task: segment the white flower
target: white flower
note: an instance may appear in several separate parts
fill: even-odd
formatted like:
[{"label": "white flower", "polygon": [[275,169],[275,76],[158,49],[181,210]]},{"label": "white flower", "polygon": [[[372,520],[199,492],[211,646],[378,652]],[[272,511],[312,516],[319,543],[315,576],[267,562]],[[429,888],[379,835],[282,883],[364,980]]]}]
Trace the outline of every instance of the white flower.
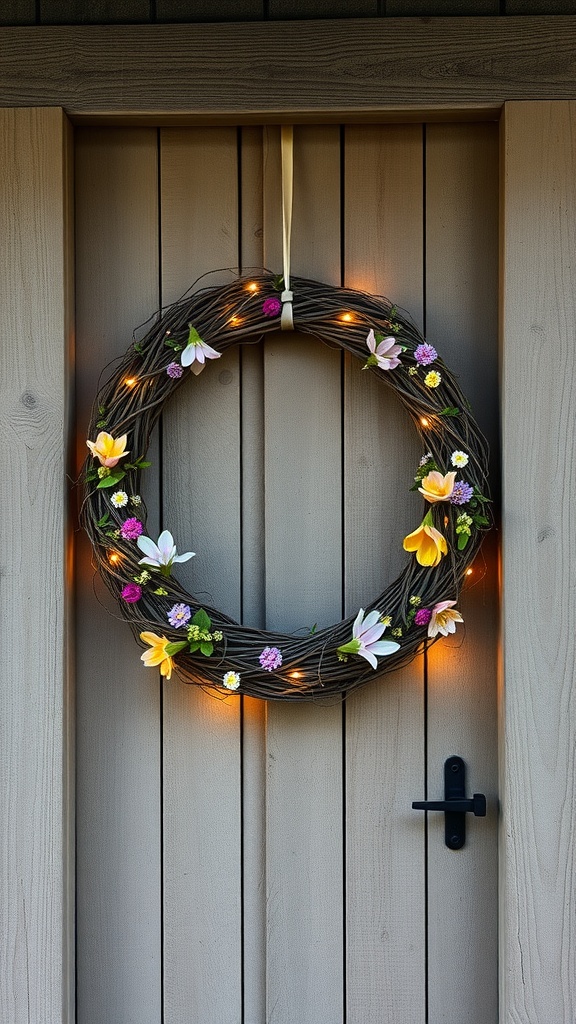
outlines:
[{"label": "white flower", "polygon": [[431,618],[428,627],[428,637],[435,638],[439,633],[445,636],[454,633],[456,629],[456,623],[464,621],[459,611],[454,608],[455,600],[437,603],[432,610]]},{"label": "white flower", "polygon": [[371,329],[367,337],[366,342],[368,348],[371,353],[367,361],[366,366],[377,366],[383,370],[391,370],[397,367],[400,363],[399,355],[402,351],[402,347],[396,343],[396,339],[392,337],[380,338],[377,344],[375,332]]},{"label": "white flower", "polygon": [[186,346],[181,355],[181,362],[182,366],[189,366],[194,374],[197,375],[204,369],[206,359],[215,359],[220,358],[221,354],[215,350],[201,339],[196,329],[189,323],[189,335]]},{"label": "white flower", "polygon": [[238,689],[240,684],[240,674],[233,671],[227,671],[223,676],[223,686],[228,689],[233,691]]},{"label": "white flower", "polygon": [[118,508],[124,507],[128,502],[128,497],[127,492],[120,490],[114,492],[111,496],[110,500],[113,505]]},{"label": "white flower", "polygon": [[194,556],[194,552],[187,552],[181,555],[177,555],[176,547],[171,533],[166,530],[160,534],[157,545],[149,537],[142,535],[137,538],[137,546],[144,552],[146,557],[139,560],[139,564],[145,564],[161,571],[163,575],[169,576],[171,567],[174,562],[185,562]]},{"label": "white flower", "polygon": [[353,636],[352,640],[338,648],[337,652],[344,654],[356,654],[367,660],[373,669],[377,668],[377,656],[388,656],[398,651],[400,647],[398,643],[390,641],[383,641],[379,639],[387,627],[380,619],[380,613],[375,610],[364,616],[364,610],[360,609],[353,625],[352,632]]},{"label": "white flower", "polygon": [[454,451],[451,456],[451,461],[452,465],[458,468],[463,468],[468,464],[469,460],[469,456],[465,452],[461,451]]}]

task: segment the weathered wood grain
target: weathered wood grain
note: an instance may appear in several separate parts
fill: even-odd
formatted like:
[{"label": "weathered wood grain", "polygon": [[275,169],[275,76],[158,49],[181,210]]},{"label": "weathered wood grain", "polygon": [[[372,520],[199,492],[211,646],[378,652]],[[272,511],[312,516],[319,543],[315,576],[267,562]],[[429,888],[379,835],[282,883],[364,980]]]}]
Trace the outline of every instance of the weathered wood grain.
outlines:
[{"label": "weathered wood grain", "polygon": [[[423,1024],[425,1017],[425,951],[424,834],[421,822],[411,817],[410,802],[423,785],[424,767],[423,665],[421,659],[406,668],[368,684],[346,701],[346,930],[347,1020],[352,1024],[377,1024],[384,1019],[400,1024]],[[411,422],[393,395],[356,360],[347,360],[345,383],[345,476],[344,511],[346,615],[368,605],[401,570],[406,558],[401,539],[418,521],[420,501],[407,492],[422,449]],[[386,296],[409,310],[421,323],[423,304],[423,166],[422,127],[408,126],[347,127],[345,134],[345,284]]]},{"label": "weathered wood grain", "polygon": [[0,111],[0,149],[3,171],[0,195],[0,230],[5,255],[0,265],[0,421],[4,442],[0,456],[0,506],[2,525],[0,532],[0,639],[2,655],[0,678],[0,812],[3,825],[0,846],[1,871],[0,928],[3,938],[3,968],[0,974],[0,1018],[18,1024],[41,1019],[60,1024],[67,1018],[73,993],[73,744],[71,726],[73,718],[73,647],[71,635],[72,539],[69,520],[70,360],[72,335],[73,283],[68,250],[72,225],[71,128],[59,111],[6,111]]},{"label": "weathered wood grain", "polygon": [[[78,534],[76,585],[77,707],[77,1008],[79,1024],[119,1019],[128,1003],[144,1024],[156,1024],[161,1004],[161,830],[160,695],[158,674],[143,667],[130,633],[91,565],[91,549],[86,537]],[[78,265],[76,297],[78,468],[85,457],[86,426],[103,367],[127,350],[134,327],[147,318],[158,299],[157,157],[156,132],[151,129],[126,130],[98,129],[79,131],[76,146],[76,248]],[[145,482],[150,530],[158,528],[158,459]]]},{"label": "weathered wood grain", "polygon": [[[222,702],[196,686],[186,686],[175,677],[164,689],[163,750],[164,780],[164,1003],[166,1024],[186,1024],[191,1018],[209,1024],[236,1024],[241,1017],[241,756],[240,701],[235,695]],[[178,568],[178,576],[199,601],[216,605],[237,618],[241,611],[240,518],[239,356],[234,349],[217,361],[210,362],[201,376],[192,375],[164,411],[163,452],[164,527],[173,530],[180,550],[194,550],[197,556]],[[167,130],[161,136],[162,303],[178,298],[204,270],[238,265],[237,137],[233,128],[205,128],[186,132]],[[216,285],[230,276],[213,274],[208,281]]]},{"label": "weathered wood grain", "polygon": [[[495,116],[504,101],[512,99],[569,98],[576,92],[576,18],[569,16],[523,18],[494,18],[368,19],[223,24],[114,26],[5,28],[0,37],[0,103],[4,105],[60,105],[74,118],[96,115],[126,117],[169,115],[187,119],[226,116],[232,121],[251,116],[269,122],[321,115],[347,119],[356,116],[408,116],[449,110]],[[163,69],[160,76],[150,72],[154,67]]]},{"label": "weathered wood grain", "polygon": [[576,104],[544,103],[507,105],[503,127],[502,230],[503,443],[504,587],[503,624],[504,651],[502,760],[503,816],[501,833],[502,937],[502,1019],[527,1024],[572,1024],[576,1016],[574,969],[576,925],[574,894],[576,890],[574,843],[576,716],[574,625],[576,614],[572,539],[575,531],[576,448],[573,441],[576,418],[575,362],[576,296]]},{"label": "weathered wood grain", "polygon": [[[276,1024],[343,1019],[342,792],[342,707],[276,704],[267,709],[267,879],[268,943],[267,978],[268,1019]],[[340,355],[307,336],[283,331],[265,341],[265,468],[267,580],[267,627],[303,631],[341,618],[341,526]],[[339,129],[331,126],[315,130],[302,126],[294,134],[294,210],[292,244],[292,272],[339,283],[340,263]],[[266,264],[281,273],[280,132],[267,131],[264,172],[264,253]]]},{"label": "weathered wood grain", "polygon": [[[498,1024],[497,964],[497,733],[496,710],[497,655],[496,640],[499,590],[495,541],[476,559],[468,586],[461,593],[458,606],[465,620],[455,635],[432,646],[428,656],[428,798],[444,799],[443,765],[448,755],[459,754],[467,763],[468,792],[485,792],[489,814],[484,820],[467,815],[467,843],[462,851],[452,852],[444,844],[444,815],[429,813],[428,872],[429,922],[429,1021],[461,1020],[471,1024]],[[494,448],[498,445],[497,372],[498,248],[498,136],[496,124],[461,125],[433,125],[426,128],[426,312],[427,336],[459,378],[464,391]],[[498,458],[494,451],[494,486],[497,480]]]}]

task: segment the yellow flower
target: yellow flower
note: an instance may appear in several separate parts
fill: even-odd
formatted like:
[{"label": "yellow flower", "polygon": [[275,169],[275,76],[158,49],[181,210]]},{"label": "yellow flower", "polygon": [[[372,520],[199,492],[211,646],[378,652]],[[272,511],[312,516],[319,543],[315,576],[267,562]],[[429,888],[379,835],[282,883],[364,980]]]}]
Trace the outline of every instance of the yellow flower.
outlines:
[{"label": "yellow flower", "polygon": [[436,371],[429,371],[424,378],[424,383],[427,387],[434,388],[439,386],[441,382],[442,378],[440,373]]},{"label": "yellow flower", "polygon": [[448,549],[446,540],[443,536],[432,524],[432,515],[430,510],[418,529],[404,538],[403,546],[406,551],[415,552],[417,561],[420,565],[433,567],[438,565],[443,555],[447,554]]},{"label": "yellow flower", "polygon": [[450,472],[443,476],[440,472],[433,470],[428,473],[421,481],[421,485],[418,489],[427,501],[432,503],[449,500],[453,492],[456,475],[456,471]]},{"label": "yellow flower", "polygon": [[165,636],[160,637],[153,633],[145,631],[140,634],[140,639],[149,644],[151,649],[146,651],[141,655],[141,659],[144,663],[146,667],[154,667],[160,665],[160,674],[170,680],[173,667],[173,659],[167,652],[167,647],[170,642]]},{"label": "yellow flower", "polygon": [[99,459],[101,465],[111,468],[115,466],[121,458],[128,454],[126,450],[127,434],[115,440],[108,432],[100,431],[95,442],[85,441],[94,457]]}]

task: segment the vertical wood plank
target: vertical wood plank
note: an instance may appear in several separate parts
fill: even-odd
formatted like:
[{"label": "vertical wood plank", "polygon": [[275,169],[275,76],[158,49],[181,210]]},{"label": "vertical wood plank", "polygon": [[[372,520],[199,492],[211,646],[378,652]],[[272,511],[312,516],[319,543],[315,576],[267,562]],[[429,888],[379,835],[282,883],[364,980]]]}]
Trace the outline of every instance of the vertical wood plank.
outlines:
[{"label": "vertical wood plank", "polygon": [[[273,1024],[288,1024],[297,1019],[315,1024],[343,1018],[342,962],[343,958],[341,707],[270,705],[267,716],[267,757],[268,1020]],[[284,333],[265,342],[266,510],[266,612],[268,628],[305,629],[341,618],[341,560],[340,355],[314,340]],[[295,128],[294,147],[294,204],[292,266],[294,273],[340,283],[339,132],[338,128]],[[266,265],[281,273],[281,231],[279,131],[266,132],[264,191],[264,254]]]},{"label": "vertical wood plank", "polygon": [[[233,696],[223,702],[176,679],[164,690],[164,879],[165,1024],[183,1024],[192,1018],[207,1024],[236,1024],[241,1018],[241,865],[240,700]],[[239,356],[234,350],[209,365],[200,377],[191,377],[165,411],[163,443],[164,464],[163,497],[169,516],[163,526],[172,530],[181,548],[198,554],[177,573],[191,593],[239,618],[240,612],[240,507]],[[163,304],[177,298],[204,271],[238,265],[237,136],[234,128],[162,132],[162,262]],[[215,274],[209,283],[219,284],[223,276]]]},{"label": "vertical wood plank", "polygon": [[[504,659],[502,756],[503,816],[501,833],[502,939],[502,1020],[536,1024],[552,1021],[567,1024],[575,1019],[574,961],[575,927],[574,791],[576,742],[574,624],[576,618],[573,553],[569,540],[574,534],[576,452],[573,441],[576,418],[575,309],[576,140],[574,103],[519,103],[507,103],[503,125],[502,229],[503,505],[506,526],[503,555],[504,591],[503,618]],[[527,492],[527,480],[538,482]]]},{"label": "vertical wood plank", "polygon": [[[423,676],[421,658],[408,667],[365,686],[346,702],[347,966],[347,1024],[379,1024],[384,1018],[407,1024],[424,1021],[425,958],[424,953],[424,850],[422,825],[410,812],[411,801],[423,786]],[[405,562],[401,539],[413,526],[408,508],[417,524],[420,504],[409,495],[414,470],[422,453],[412,425],[393,395],[354,360],[347,367],[345,389],[345,488],[346,614],[365,606],[393,580]],[[347,127],[345,158],[345,272],[347,285],[390,297],[420,322],[422,315],[422,254],[423,226],[422,128],[415,126]]]},{"label": "vertical wood plank", "polygon": [[[243,967],[243,1011],[246,1024],[266,1024],[266,702],[248,697],[242,697],[242,805]],[[241,380],[242,537],[242,622],[262,628],[265,622],[264,495],[264,381],[263,344],[244,346],[240,352]],[[242,128],[241,133],[241,268],[244,274],[263,266],[263,133],[261,128]]]},{"label": "vertical wood plank", "polygon": [[2,446],[0,562],[2,566],[0,635],[4,660],[0,690],[0,764],[3,781],[0,798],[2,819],[0,916],[4,963],[0,984],[0,1018],[18,1024],[39,1019],[59,1024],[71,1019],[73,919],[69,878],[73,846],[72,755],[70,725],[69,656],[71,557],[67,493],[70,362],[72,349],[71,130],[60,109],[0,109],[0,147],[4,179],[0,193],[0,228],[5,254],[0,267],[0,420],[7,443]]},{"label": "vertical wood plank", "polygon": [[[447,1020],[465,1020],[470,1024],[496,1024],[498,1017],[497,986],[497,811],[496,642],[498,598],[496,544],[491,543],[476,561],[468,587],[458,603],[466,624],[456,637],[440,641],[430,649],[428,665],[428,791],[430,799],[443,799],[443,764],[448,755],[459,754],[467,763],[468,790],[487,794],[489,809],[488,819],[467,818],[467,844],[458,854],[445,847],[443,815],[429,815],[429,1012],[431,1024]],[[497,392],[497,321],[498,137],[496,124],[461,125],[428,125],[427,129],[426,264],[427,336],[458,377],[480,423],[495,449],[498,441]]]},{"label": "vertical wood plank", "polygon": [[[76,619],[78,635],[77,734],[77,872],[78,1024],[121,1019],[127,1011],[146,1024],[157,1024],[161,1007],[160,752],[158,676],[143,667],[131,635],[93,571],[88,541],[82,536],[78,538]],[[157,167],[156,131],[152,130],[80,129],[77,134],[77,373],[78,463],[85,458],[85,429],[101,372],[108,362],[127,350],[134,327],[146,319],[158,300]],[[150,530],[157,525],[157,496],[154,492],[154,470],[149,470],[147,499]]]}]

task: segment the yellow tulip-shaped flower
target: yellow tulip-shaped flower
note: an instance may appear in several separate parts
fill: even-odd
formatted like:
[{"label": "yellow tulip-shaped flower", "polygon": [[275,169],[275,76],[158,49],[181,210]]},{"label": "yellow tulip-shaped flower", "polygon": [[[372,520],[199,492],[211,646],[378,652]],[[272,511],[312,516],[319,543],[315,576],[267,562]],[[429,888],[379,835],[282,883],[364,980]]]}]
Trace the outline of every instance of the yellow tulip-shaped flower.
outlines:
[{"label": "yellow tulip-shaped flower", "polygon": [[456,474],[455,471],[447,473],[444,477],[439,471],[433,470],[428,473],[422,480],[418,490],[428,502],[433,503],[449,500],[453,492]]},{"label": "yellow tulip-shaped flower", "polygon": [[129,453],[126,451],[127,435],[124,435],[116,439],[111,435],[104,431],[100,431],[95,442],[87,440],[86,443],[94,457],[98,459],[102,465],[111,468],[117,465],[120,459]]},{"label": "yellow tulip-shaped flower", "polygon": [[145,631],[140,634],[140,638],[146,643],[150,645],[150,650],[145,651],[141,656],[141,659],[147,667],[154,667],[160,665],[160,674],[170,680],[173,667],[173,660],[166,650],[170,643],[165,636],[159,637],[154,633]]},{"label": "yellow tulip-shaped flower", "polygon": [[416,553],[416,559],[420,565],[433,567],[438,565],[443,555],[447,554],[448,548],[446,540],[442,534],[433,526],[431,510],[426,516],[418,529],[404,538],[403,544],[404,550]]}]

